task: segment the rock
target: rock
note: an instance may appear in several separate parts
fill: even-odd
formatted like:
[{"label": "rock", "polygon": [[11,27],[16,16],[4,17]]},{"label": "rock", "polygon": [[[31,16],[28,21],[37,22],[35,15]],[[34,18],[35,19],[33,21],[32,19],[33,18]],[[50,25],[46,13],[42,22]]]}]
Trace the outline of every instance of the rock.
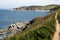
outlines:
[{"label": "rock", "polygon": [[8,27],[8,31],[13,32],[20,32],[24,30],[29,26],[26,25],[30,23],[26,22],[23,22],[25,23],[19,22],[17,22],[12,24]]}]

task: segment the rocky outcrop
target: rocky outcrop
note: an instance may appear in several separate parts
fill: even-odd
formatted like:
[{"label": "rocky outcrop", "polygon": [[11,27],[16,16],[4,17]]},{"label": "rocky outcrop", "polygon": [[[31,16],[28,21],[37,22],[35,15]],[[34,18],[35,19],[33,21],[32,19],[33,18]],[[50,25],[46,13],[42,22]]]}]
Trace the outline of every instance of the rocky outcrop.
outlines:
[{"label": "rocky outcrop", "polygon": [[17,22],[12,24],[8,27],[8,31],[11,32],[15,32],[13,33],[24,31],[27,27],[28,29],[28,25],[26,25],[30,23],[28,22],[23,23],[21,22]]}]

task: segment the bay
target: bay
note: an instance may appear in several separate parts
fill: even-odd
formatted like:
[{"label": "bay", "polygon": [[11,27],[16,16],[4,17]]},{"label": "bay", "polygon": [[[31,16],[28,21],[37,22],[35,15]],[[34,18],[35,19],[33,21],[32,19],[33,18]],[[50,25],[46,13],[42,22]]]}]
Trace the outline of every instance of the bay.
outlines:
[{"label": "bay", "polygon": [[26,21],[31,20],[36,17],[48,15],[46,14],[49,14],[49,12],[41,11],[38,12],[34,11],[14,11],[10,10],[0,9],[0,29],[7,27],[13,23],[16,22],[22,22]]}]

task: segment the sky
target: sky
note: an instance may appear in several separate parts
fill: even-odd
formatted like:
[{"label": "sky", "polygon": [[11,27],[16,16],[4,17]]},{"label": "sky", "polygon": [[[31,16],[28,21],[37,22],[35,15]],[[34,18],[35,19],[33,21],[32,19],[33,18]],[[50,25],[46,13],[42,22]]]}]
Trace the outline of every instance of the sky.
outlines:
[{"label": "sky", "polygon": [[60,6],[60,0],[0,0],[0,9],[7,9],[19,7],[24,6],[37,5],[42,6],[40,5],[44,5],[55,4],[59,4]]}]

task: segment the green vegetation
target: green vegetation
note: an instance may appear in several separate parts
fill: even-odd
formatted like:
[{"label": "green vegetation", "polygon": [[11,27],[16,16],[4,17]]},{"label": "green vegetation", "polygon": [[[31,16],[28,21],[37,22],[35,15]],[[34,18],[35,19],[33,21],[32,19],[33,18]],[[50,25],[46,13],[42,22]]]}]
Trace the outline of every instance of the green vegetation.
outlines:
[{"label": "green vegetation", "polygon": [[60,8],[57,12],[58,14],[57,18],[60,24]]},{"label": "green vegetation", "polygon": [[38,17],[32,20],[29,26],[31,26],[29,28],[20,33],[16,34],[13,36],[7,39],[10,40],[52,40],[52,38],[55,32],[55,13],[51,13],[53,14],[50,14],[44,17]]}]

